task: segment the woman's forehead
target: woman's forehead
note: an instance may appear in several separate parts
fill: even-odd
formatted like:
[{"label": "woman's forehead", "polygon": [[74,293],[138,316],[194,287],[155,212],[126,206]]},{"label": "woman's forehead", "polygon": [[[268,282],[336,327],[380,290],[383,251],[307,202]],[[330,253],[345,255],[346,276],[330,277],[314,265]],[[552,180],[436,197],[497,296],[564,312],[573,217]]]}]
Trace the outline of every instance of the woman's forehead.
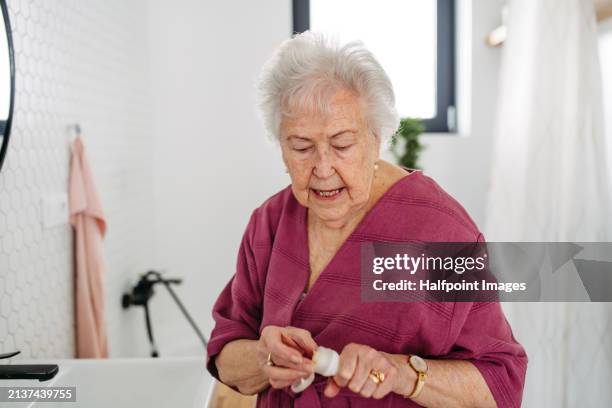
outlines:
[{"label": "woman's forehead", "polygon": [[283,115],[281,121],[281,132],[287,136],[287,132],[311,131],[317,129],[335,133],[345,128],[359,129],[360,127],[365,126],[365,119],[363,105],[360,98],[353,95],[343,94],[337,94],[328,102],[329,109],[324,110],[302,109],[290,111]]},{"label": "woman's forehead", "polygon": [[342,117],[335,120],[321,120],[321,117],[314,117],[310,120],[306,117],[291,119],[283,126],[281,126],[281,134],[284,139],[302,139],[325,138],[330,138],[339,137],[345,135],[353,135],[363,133],[363,130],[366,130],[366,125],[356,118]]}]

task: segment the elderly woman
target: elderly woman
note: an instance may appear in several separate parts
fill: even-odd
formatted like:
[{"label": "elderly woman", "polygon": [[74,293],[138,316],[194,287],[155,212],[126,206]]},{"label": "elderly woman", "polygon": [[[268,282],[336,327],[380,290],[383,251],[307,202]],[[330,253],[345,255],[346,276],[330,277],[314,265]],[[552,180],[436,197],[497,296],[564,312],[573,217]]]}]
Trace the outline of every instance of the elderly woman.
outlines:
[{"label": "elderly woman", "polygon": [[[523,348],[517,343],[498,303],[360,302],[360,242],[479,242],[484,238],[464,209],[432,180],[418,171],[409,171],[379,159],[380,145],[397,129],[398,120],[391,83],[381,66],[360,42],[339,46],[322,36],[309,31],[283,43],[264,69],[259,85],[260,103],[266,130],[278,140],[292,184],[270,198],[253,212],[240,245],[236,273],[218,298],[213,311],[215,322],[208,348],[208,369],[217,379],[244,394],[258,394],[258,407],[416,407],[520,407],[527,361]],[[290,386],[313,372],[312,354],[319,345],[336,350],[340,354],[338,374],[329,378],[317,376],[313,384],[300,394],[292,393]]]}]

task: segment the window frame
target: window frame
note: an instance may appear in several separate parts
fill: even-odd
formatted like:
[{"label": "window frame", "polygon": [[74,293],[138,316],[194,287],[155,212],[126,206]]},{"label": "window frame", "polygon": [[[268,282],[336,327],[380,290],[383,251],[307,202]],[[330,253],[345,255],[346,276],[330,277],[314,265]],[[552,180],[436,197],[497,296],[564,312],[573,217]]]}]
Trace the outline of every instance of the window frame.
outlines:
[{"label": "window frame", "polygon": [[[456,7],[455,0],[437,0],[437,56],[436,89],[436,116],[423,120],[427,133],[457,133],[456,97],[456,66],[455,11]],[[310,28],[310,0],[292,0],[293,34],[304,32]]]}]

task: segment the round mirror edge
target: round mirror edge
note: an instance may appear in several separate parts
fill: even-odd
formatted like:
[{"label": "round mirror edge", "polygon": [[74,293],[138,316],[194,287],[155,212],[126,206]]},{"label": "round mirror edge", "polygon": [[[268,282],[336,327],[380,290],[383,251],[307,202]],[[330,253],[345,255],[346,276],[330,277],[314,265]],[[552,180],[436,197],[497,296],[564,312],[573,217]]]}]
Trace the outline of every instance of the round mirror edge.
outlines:
[{"label": "round mirror edge", "polygon": [[15,87],[15,72],[14,53],[12,37],[12,33],[8,11],[8,7],[5,0],[0,0],[0,8],[2,12],[2,16],[6,34],[9,58],[10,80],[10,91],[9,110],[4,129],[4,133],[2,136],[0,150],[0,170],[1,172],[8,147],[10,137],[12,122],[14,105]]}]

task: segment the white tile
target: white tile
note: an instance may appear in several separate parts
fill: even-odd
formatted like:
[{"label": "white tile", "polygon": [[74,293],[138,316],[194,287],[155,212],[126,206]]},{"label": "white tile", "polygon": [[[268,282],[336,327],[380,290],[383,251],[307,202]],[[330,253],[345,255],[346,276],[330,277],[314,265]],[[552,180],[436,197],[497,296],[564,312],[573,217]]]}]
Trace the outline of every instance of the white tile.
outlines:
[{"label": "white tile", "polygon": [[[48,230],[42,229],[41,198],[47,194],[67,193],[69,171],[68,125],[80,123],[101,198],[109,219],[118,220],[108,227],[114,232],[105,243],[107,264],[134,266],[133,273],[142,272],[153,233],[152,135],[148,94],[146,1],[142,0],[127,1],[115,0],[97,3],[66,0],[33,2],[26,0],[10,0],[8,5],[13,29],[17,79],[11,143],[0,177],[0,349],[14,348],[15,340],[29,345],[23,348],[23,357],[71,357],[74,353],[73,308],[72,231],[69,225]],[[110,302],[118,304],[119,293],[112,293]],[[109,277],[123,281],[125,277],[108,273]],[[134,332],[141,333],[142,327],[134,327]],[[122,287],[110,281],[109,287]],[[124,341],[129,342],[130,335],[126,333]]]}]

